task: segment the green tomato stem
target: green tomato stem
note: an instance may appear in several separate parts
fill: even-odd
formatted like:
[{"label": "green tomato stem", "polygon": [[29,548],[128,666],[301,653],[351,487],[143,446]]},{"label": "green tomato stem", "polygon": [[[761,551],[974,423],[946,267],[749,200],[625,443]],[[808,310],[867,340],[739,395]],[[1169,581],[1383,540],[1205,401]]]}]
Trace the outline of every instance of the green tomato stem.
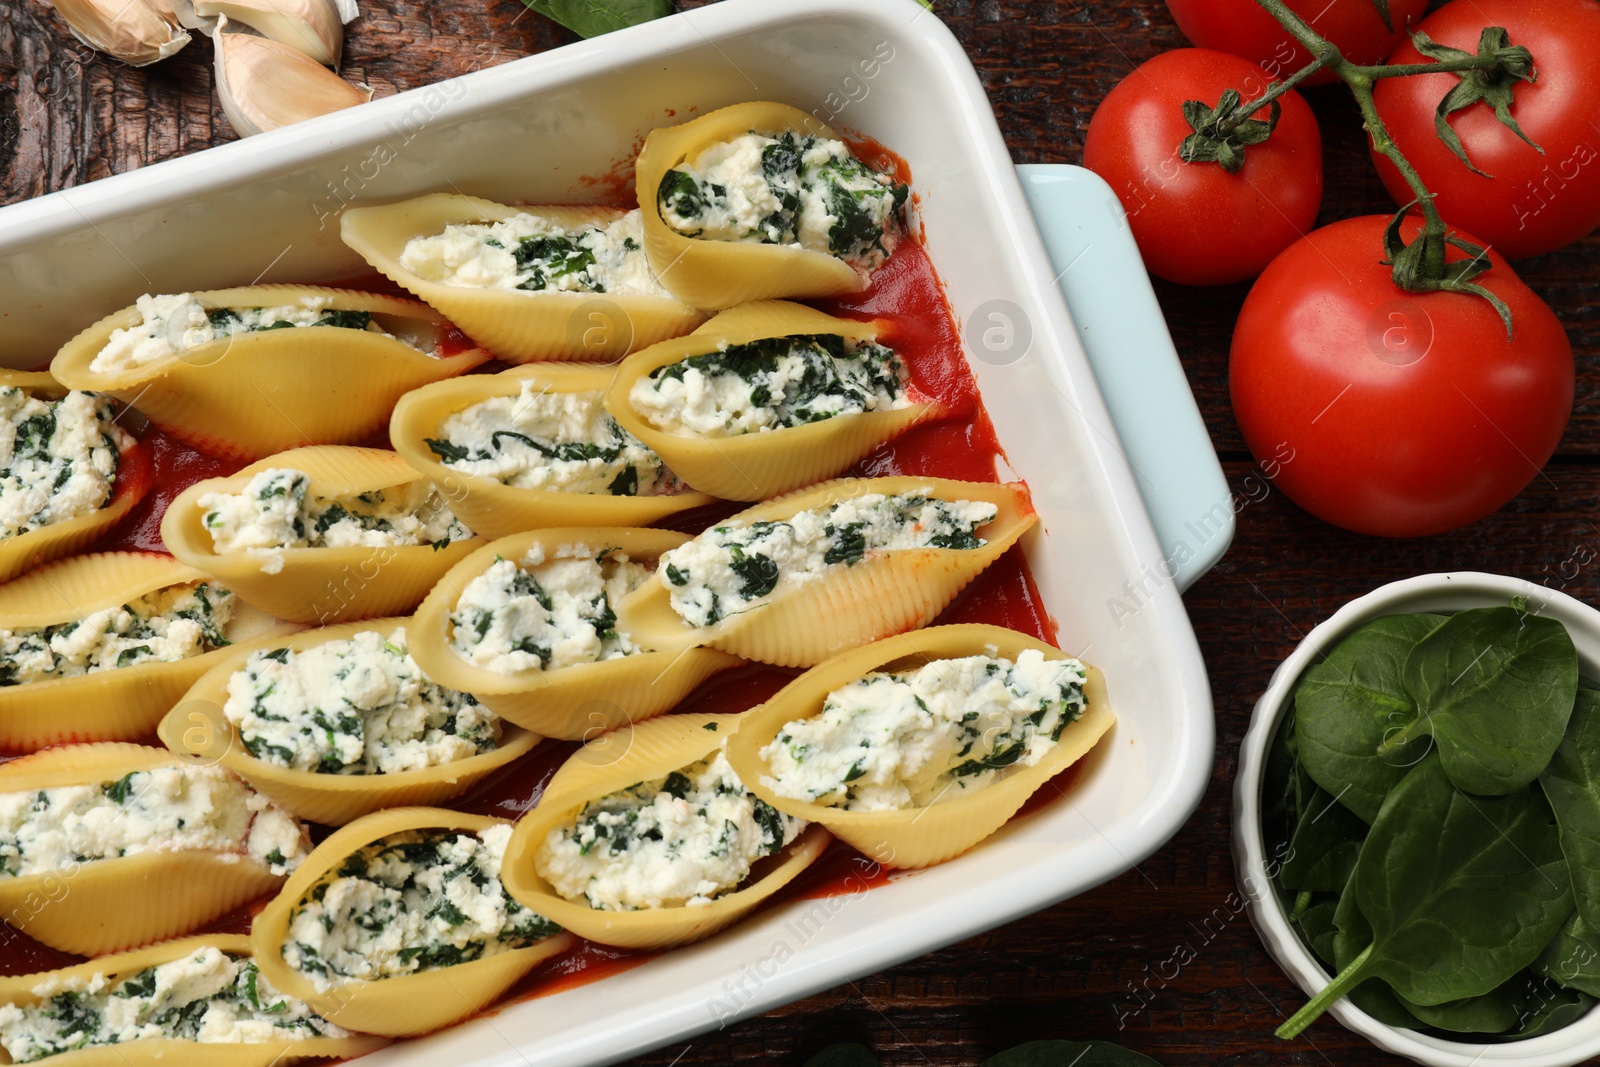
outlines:
[{"label": "green tomato stem", "polygon": [[1370,944],[1326,986],[1275,1031],[1275,1036],[1284,1040],[1291,1040],[1298,1036],[1336,1002],[1345,996],[1366,978],[1366,965],[1373,952],[1374,945]]}]

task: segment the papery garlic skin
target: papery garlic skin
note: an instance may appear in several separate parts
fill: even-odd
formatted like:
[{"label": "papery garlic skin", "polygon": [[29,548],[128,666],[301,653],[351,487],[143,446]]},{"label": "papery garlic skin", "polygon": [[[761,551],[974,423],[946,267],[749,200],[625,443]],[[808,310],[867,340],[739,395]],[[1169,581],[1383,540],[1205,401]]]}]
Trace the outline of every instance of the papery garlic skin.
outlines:
[{"label": "papery garlic skin", "polygon": [[180,26],[172,9],[160,0],[53,0],[55,7],[77,39],[87,45],[132,66],[145,66],[173,55],[189,43],[190,35]]},{"label": "papery garlic skin", "polygon": [[343,26],[349,19],[334,0],[192,0],[196,15],[205,18],[222,17],[249,27],[265,37],[302,53],[322,65],[337,69],[343,45]]},{"label": "papery garlic skin", "polygon": [[351,85],[307,55],[269,38],[228,31],[229,18],[221,14],[214,39],[215,67],[218,96],[229,122],[242,138],[363,103],[371,98],[371,90]]}]

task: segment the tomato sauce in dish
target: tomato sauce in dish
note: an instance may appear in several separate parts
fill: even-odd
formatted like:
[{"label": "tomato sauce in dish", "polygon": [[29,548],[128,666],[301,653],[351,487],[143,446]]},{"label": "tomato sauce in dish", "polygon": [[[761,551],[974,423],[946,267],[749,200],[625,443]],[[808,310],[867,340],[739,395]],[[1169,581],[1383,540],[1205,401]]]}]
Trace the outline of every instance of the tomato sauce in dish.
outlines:
[{"label": "tomato sauce in dish", "polygon": [[[846,317],[884,321],[884,340],[901,354],[915,389],[941,401],[940,416],[877,448],[846,474],[858,476],[925,475],[994,483],[1003,453],[964,357],[956,324],[933,266],[919,240],[903,239],[863,293],[815,302],[823,310]],[[94,548],[164,551],[159,534],[160,515],[175,496],[197,480],[234,474],[245,463],[212,458],[153,428],[144,434],[154,483],[146,498]],[[1009,627],[1054,644],[1056,630],[1039,596],[1020,546],[1015,546],[982,573],[935,619],[935,624],[980,622]],[[514,820],[537,803],[553,774],[577,747],[577,743],[548,740],[450,805],[472,812]],[[580,941],[574,949],[546,964],[520,983],[501,1004],[551,995],[637,967],[660,955]],[[828,898],[867,891],[913,872],[893,872],[837,840],[775,900]],[[799,674],[798,670],[751,664],[715,676],[675,709],[735,713],[761,703]],[[0,923],[0,974],[30,973],[80,962]],[[1033,795],[1017,817],[1048,806],[1068,791],[1078,772],[1074,764]],[[688,522],[671,524],[692,534],[743,506],[723,505],[691,514]],[[207,926],[208,931],[242,932],[260,902]],[[471,346],[472,342],[454,328],[440,339],[445,355]],[[326,834],[314,827],[314,841]]]}]

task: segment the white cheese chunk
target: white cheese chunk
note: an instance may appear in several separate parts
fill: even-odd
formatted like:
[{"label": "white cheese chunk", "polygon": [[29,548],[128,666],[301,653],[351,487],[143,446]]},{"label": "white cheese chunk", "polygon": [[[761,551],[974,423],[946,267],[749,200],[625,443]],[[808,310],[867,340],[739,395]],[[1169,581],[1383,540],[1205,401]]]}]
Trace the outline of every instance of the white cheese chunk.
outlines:
[{"label": "white cheese chunk", "polygon": [[997,517],[994,504],[962,500],[951,502],[916,494],[866,494],[826,507],[802,511],[781,522],[725,523],[660,556],[659,571],[667,585],[672,608],[692,626],[706,626],[764,603],[778,590],[818,579],[861,561],[869,554],[919,547],[974,549],[985,543],[974,531]]},{"label": "white cheese chunk", "polygon": [[617,631],[614,605],[645,582],[650,570],[617,551],[604,546],[560,545],[549,560],[537,545],[519,562],[499,558],[484,572],[467,583],[451,614],[451,644],[456,653],[473,665],[496,673],[511,674],[529,670],[551,670],[620,657],[640,651],[624,632]]},{"label": "white cheese chunk", "polygon": [[79,620],[38,628],[10,630],[0,629],[0,687],[68,677],[145,663],[172,662],[200,655],[227,644],[223,633],[234,612],[235,596],[228,588],[209,582],[191,582],[152,592],[127,604],[89,613]]},{"label": "white cheese chunk", "polygon": [[571,819],[551,829],[535,855],[535,868],[559,895],[597,909],[626,910],[680,906],[702,906],[745,882],[756,860],[776,852],[794,840],[806,824],[769,806],[745,788],[720,748],[710,756],[661,779],[641,783],[589,803]]},{"label": "white cheese chunk", "polygon": [[247,751],[259,760],[298,770],[338,774],[389,774],[443,765],[496,749],[501,732],[500,719],[470,696],[429,681],[408,652],[403,628],[386,635],[371,631],[297,651],[289,648],[256,651],[229,679],[223,711]]},{"label": "white cheese chunk", "polygon": [[409,831],[375,842],[351,856],[294,907],[283,952],[285,963],[306,975],[319,990],[327,990],[340,978],[375,980],[466,962],[529,946],[558,932],[559,927],[510,898],[500,882],[500,869],[511,825],[497,824],[476,835],[463,831]]},{"label": "white cheese chunk", "polygon": [[787,723],[760,753],[774,772],[761,782],[780,796],[858,811],[903,809],[952,800],[988,786],[1023,767],[1034,766],[1054,748],[1065,726],[1081,717],[1084,707],[1085,667],[1075,659],[1046,659],[1038,649],[1027,649],[1012,660],[986,655],[936,660],[910,672],[871,674],[826,695],[820,715]]},{"label": "white cheese chunk", "polygon": [[36,1004],[0,1006],[0,1042],[13,1062],[24,1063],[80,1049],[164,1038],[215,1044],[239,1044],[293,1041],[316,1037],[343,1038],[350,1033],[315,1014],[307,1004],[277,991],[251,960],[207,945],[187,956],[111,981],[103,975],[43,986],[32,991],[45,998]]},{"label": "white cheese chunk", "polygon": [[122,451],[133,445],[132,437],[115,425],[115,407],[108,398],[74,390],[55,402],[36,398],[13,386],[0,387],[0,540],[93,513],[111,501]]},{"label": "white cheese chunk", "polygon": [[488,477],[515,488],[629,496],[651,496],[683,491],[684,485],[668,470],[659,456],[620,425],[602,405],[603,391],[560,393],[542,390],[532,382],[524,382],[517,397],[491,397],[451,415],[440,424],[441,439],[426,442],[445,465],[464,473]]},{"label": "white cheese chunk", "polygon": [[0,795],[0,878],[71,869],[77,863],[157,851],[208,851],[248,856],[282,875],[293,869],[306,854],[306,836],[298,824],[225,769],[217,766],[183,765],[132,772],[116,780]]},{"label": "white cheese chunk", "polygon": [[609,222],[568,227],[526,211],[499,222],[450,224],[440,234],[412,238],[401,252],[400,264],[421,279],[441,284],[471,288],[606,293],[671,297],[651,269],[643,249],[641,214],[636,208]]}]

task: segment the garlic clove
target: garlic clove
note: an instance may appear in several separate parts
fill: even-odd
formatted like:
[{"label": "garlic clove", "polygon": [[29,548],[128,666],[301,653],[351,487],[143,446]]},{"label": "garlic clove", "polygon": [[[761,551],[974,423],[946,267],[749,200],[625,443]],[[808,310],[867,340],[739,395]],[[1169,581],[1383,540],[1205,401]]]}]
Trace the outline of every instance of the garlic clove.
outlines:
[{"label": "garlic clove", "polygon": [[220,15],[214,40],[216,81],[219,98],[227,117],[241,138],[363,103],[371,98],[371,90],[352,85],[301,52],[263,36],[227,32],[228,18]]},{"label": "garlic clove", "polygon": [[54,0],[55,7],[75,37],[88,46],[134,66],[143,66],[164,59],[182,49],[190,40],[189,34],[180,27],[171,9],[155,0]]},{"label": "garlic clove", "polygon": [[247,26],[266,37],[300,51],[322,65],[337,68],[343,42],[343,14],[333,0],[192,0],[194,10],[199,17],[223,16]]}]

